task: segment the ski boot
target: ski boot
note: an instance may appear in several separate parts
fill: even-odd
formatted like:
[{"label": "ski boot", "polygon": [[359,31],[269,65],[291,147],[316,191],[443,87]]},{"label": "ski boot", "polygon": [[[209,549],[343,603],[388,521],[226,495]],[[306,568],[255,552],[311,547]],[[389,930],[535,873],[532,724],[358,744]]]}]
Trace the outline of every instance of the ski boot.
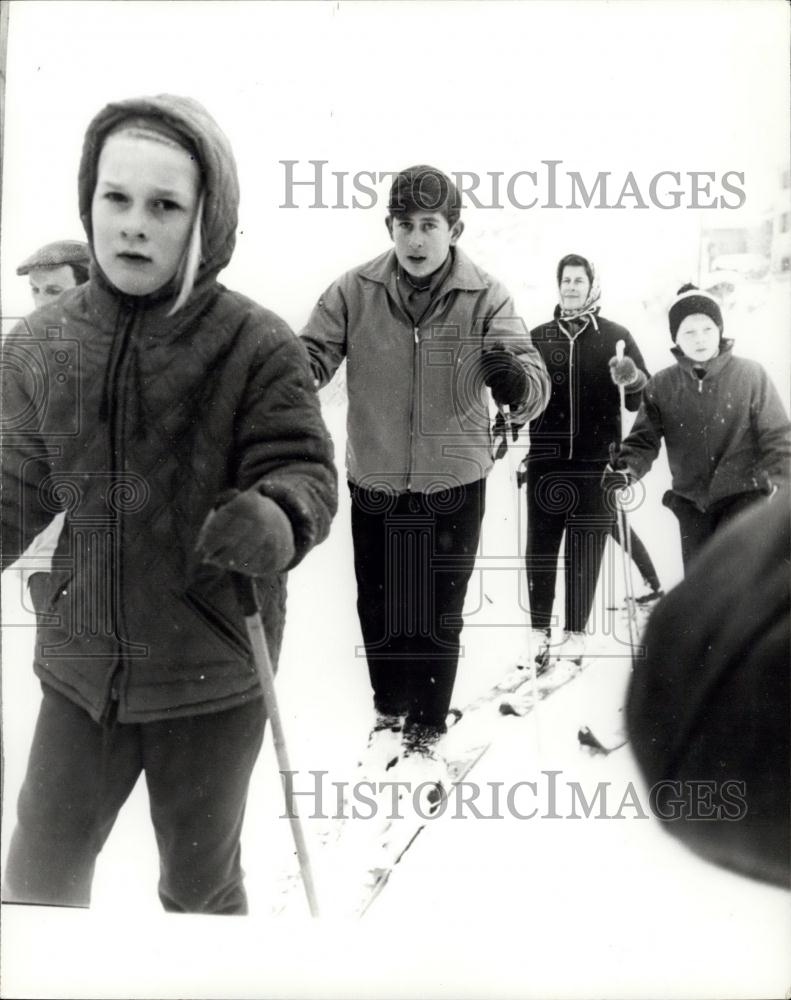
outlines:
[{"label": "ski boot", "polygon": [[375,722],[369,734],[367,744],[362,756],[358,763],[360,779],[379,781],[384,773],[392,769],[397,763],[402,752],[402,734],[404,722],[404,715],[377,712]]},{"label": "ski boot", "polygon": [[577,666],[581,665],[585,657],[587,644],[587,637],[585,633],[566,630],[560,643],[554,646],[550,647],[548,655],[551,664],[560,660],[566,660]]},{"label": "ski boot", "polygon": [[407,783],[406,794],[411,802],[416,791],[422,786],[426,804],[422,812],[432,815],[438,811],[443,799],[447,797],[451,784],[448,763],[438,750],[443,734],[438,727],[419,724],[413,724],[403,729],[403,753],[394,772],[394,779]]}]

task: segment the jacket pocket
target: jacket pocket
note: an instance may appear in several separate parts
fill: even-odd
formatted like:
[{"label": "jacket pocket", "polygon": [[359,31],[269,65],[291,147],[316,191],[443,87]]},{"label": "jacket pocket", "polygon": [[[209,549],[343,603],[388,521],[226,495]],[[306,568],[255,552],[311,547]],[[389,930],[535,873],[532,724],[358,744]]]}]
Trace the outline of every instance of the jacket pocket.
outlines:
[{"label": "jacket pocket", "polygon": [[46,572],[42,571],[31,574],[28,580],[28,585],[34,610],[38,613],[53,612],[61,599],[67,595],[74,573],[73,569]]},{"label": "jacket pocket", "polygon": [[213,633],[237,652],[249,658],[251,654],[251,648],[246,635],[218,609],[199,594],[192,590],[187,590],[182,595],[183,599],[188,606],[204,623]]}]

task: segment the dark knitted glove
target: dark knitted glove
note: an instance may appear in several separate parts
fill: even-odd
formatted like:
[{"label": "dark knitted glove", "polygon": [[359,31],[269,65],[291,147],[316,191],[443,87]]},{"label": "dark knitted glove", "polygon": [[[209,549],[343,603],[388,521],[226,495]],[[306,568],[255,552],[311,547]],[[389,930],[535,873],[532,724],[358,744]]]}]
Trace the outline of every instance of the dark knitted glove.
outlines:
[{"label": "dark knitted glove", "polygon": [[612,380],[618,387],[622,386],[631,391],[635,391],[643,386],[639,384],[645,381],[645,376],[638,368],[633,360],[626,355],[620,360],[616,357],[612,357],[609,361],[610,372]]},{"label": "dark knitted glove", "polygon": [[495,402],[499,406],[519,407],[523,402],[528,386],[528,379],[526,371],[518,359],[501,345],[496,345],[491,349],[484,352],[481,359],[481,366],[485,383],[490,389]]},{"label": "dark knitted glove", "polygon": [[621,489],[628,487],[635,478],[633,471],[629,468],[625,459],[621,458],[616,458],[607,465],[601,478],[601,488],[606,492]]},{"label": "dark knitted glove", "polygon": [[227,503],[209,514],[201,530],[195,549],[203,561],[227,570],[251,576],[267,576],[282,570],[290,564],[295,554],[293,532],[289,519],[276,502],[252,489],[237,494]]}]

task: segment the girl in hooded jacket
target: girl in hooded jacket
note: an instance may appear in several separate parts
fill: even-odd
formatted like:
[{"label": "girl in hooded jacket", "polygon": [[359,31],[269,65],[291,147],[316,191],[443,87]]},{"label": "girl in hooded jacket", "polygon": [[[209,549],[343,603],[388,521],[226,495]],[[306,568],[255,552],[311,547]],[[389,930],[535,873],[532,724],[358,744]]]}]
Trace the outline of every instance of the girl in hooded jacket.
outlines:
[{"label": "girl in hooded jacket", "polygon": [[265,720],[262,695],[229,571],[255,577],[272,660],[277,662],[285,616],[286,572],[327,536],[338,498],[332,444],[322,420],[304,347],[279,317],[217,282],[234,249],[239,193],[235,164],[228,141],[204,108],[189,98],[163,96],[110,103],[92,120],[85,138],[79,174],[79,207],[92,252],[90,281],[35,312],[13,330],[4,348],[3,568],[11,564],[59,511],[66,513],[51,572],[31,577],[30,590],[38,621],[34,667],[44,693],[2,886],[5,901],[88,906],[95,861],[124,802],[144,771],[160,858],[159,898],[167,911],[237,914],[247,912],[240,857],[240,836],[250,775],[262,742]]}]

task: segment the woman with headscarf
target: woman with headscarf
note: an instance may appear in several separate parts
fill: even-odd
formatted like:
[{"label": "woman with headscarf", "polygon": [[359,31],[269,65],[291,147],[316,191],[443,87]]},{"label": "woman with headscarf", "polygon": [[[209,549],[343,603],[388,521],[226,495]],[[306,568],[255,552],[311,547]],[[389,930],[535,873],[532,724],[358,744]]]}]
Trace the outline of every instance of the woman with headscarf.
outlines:
[{"label": "woman with headscarf", "polygon": [[[628,330],[600,315],[600,288],[595,269],[586,258],[571,253],[561,259],[556,270],[560,298],[552,320],[531,331],[531,339],[541,353],[551,379],[551,396],[547,408],[530,423],[530,453],[526,460],[527,514],[526,563],[534,641],[531,646],[539,661],[546,660],[552,620],[558,557],[564,532],[565,619],[562,643],[552,648],[552,657],[579,659],[585,653],[585,633],[594,598],[605,543],[613,528],[615,515],[599,483],[608,462],[610,445],[621,441],[620,387],[624,387],[626,408],[637,411],[648,375],[639,349]],[[616,344],[624,342],[623,359],[616,358]]]}]

